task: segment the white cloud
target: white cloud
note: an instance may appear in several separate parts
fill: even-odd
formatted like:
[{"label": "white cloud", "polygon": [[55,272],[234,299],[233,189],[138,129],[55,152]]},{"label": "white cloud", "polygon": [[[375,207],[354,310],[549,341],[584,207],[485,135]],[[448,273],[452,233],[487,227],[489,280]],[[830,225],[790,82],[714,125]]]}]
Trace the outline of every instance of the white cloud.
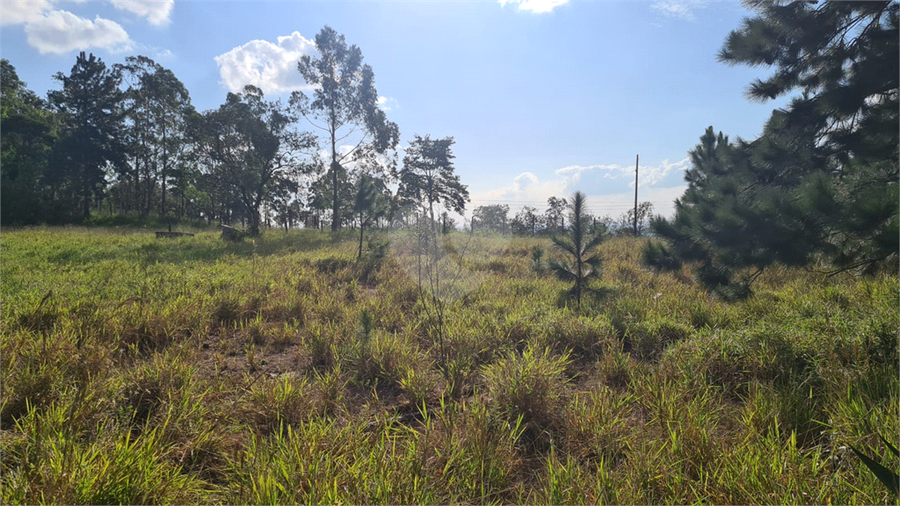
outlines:
[{"label": "white cloud", "polygon": [[174,0],[110,0],[111,4],[118,9],[130,12],[146,18],[148,22],[154,25],[163,25],[168,24],[170,14],[174,4]]},{"label": "white cloud", "polygon": [[498,0],[502,7],[508,4],[516,4],[519,10],[530,11],[536,13],[548,13],[557,7],[566,4],[570,0]]},{"label": "white cloud", "polygon": [[[532,172],[524,172],[515,177],[510,185],[496,189],[472,193],[472,202],[469,211],[477,206],[500,203],[510,205],[510,214],[516,214],[524,205],[534,207],[543,213],[548,197],[569,197],[574,191],[581,191],[587,195],[590,213],[600,216],[606,215],[616,217],[627,211],[634,204],[634,166],[624,166],[616,164],[599,164],[588,166],[568,166],[555,170],[553,179],[542,181]],[[671,216],[674,211],[674,199],[682,195],[687,185],[683,181],[683,173],[689,166],[689,158],[673,162],[665,159],[657,165],[639,165],[639,201],[653,203],[655,213]]]},{"label": "white cloud", "polygon": [[174,53],[168,49],[155,49],[154,52],[154,59],[158,61],[163,60],[167,60],[173,57]]},{"label": "white cloud", "polygon": [[[53,5],[61,0],[4,0],[0,5],[0,25],[10,25],[25,24],[36,21],[38,22],[53,9]],[[153,25],[162,25],[167,24],[174,4],[174,0],[107,0],[117,9],[133,13],[145,18]],[[82,4],[87,0],[68,0],[72,3]]]},{"label": "white cloud", "polygon": [[689,21],[695,21],[695,11],[706,7],[707,0],[657,0],[651,4],[651,8],[664,16],[668,17],[677,18]]},{"label": "white cloud", "polygon": [[[607,165],[575,166],[564,167],[555,171],[557,175],[566,179],[572,185],[587,180],[607,179],[611,180],[624,179],[629,181],[628,186],[634,188],[634,166],[624,166],[617,164]],[[658,165],[640,165],[638,172],[639,186],[652,186],[661,182],[666,178],[673,174],[681,175],[689,166],[690,158],[685,158],[675,162],[670,162],[667,158]]]},{"label": "white cloud", "polygon": [[214,58],[219,68],[222,84],[232,92],[240,91],[247,84],[255,85],[267,93],[278,93],[311,88],[303,80],[297,69],[297,64],[301,56],[315,54],[315,42],[303,37],[300,33],[295,31],[289,36],[277,37],[277,44],[262,40],[255,40],[248,42]]},{"label": "white cloud", "polygon": [[377,106],[381,109],[386,112],[390,111],[399,107],[397,100],[391,97],[379,96],[377,99]]},{"label": "white cloud", "polygon": [[114,51],[128,51],[133,44],[125,30],[118,23],[98,16],[93,21],[79,17],[67,11],[55,10],[28,21],[25,26],[26,37],[29,44],[43,54],[48,53],[60,54],[75,50],[83,50],[91,48],[102,48]]},{"label": "white cloud", "polygon": [[40,19],[44,13],[50,9],[51,5],[49,0],[3,0],[0,4],[0,26],[21,24]]}]

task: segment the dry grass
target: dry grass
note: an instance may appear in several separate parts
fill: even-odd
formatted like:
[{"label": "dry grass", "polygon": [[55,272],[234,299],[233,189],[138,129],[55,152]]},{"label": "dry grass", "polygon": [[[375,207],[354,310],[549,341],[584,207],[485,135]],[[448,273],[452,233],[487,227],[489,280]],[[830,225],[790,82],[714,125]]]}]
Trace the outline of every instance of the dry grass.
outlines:
[{"label": "dry grass", "polygon": [[548,239],[479,238],[479,246],[462,263],[473,275],[447,305],[447,365],[443,369],[414,278],[394,257],[355,263],[355,244],[313,232],[272,233],[243,244],[223,243],[212,232],[166,242],[138,232],[40,228],[4,232],[0,250],[0,329],[1,498],[4,503],[696,503],[884,503],[892,499],[847,447],[864,447],[888,466],[898,466],[875,435],[900,433],[897,277],[824,279],[806,271],[775,268],[762,275],[750,300],[729,304],[710,298],[694,282],[690,265],[666,273],[641,266],[641,240],[615,239],[600,246],[605,271],[596,296],[579,309],[566,307],[565,286],[542,271],[531,258],[534,246],[550,251]]}]

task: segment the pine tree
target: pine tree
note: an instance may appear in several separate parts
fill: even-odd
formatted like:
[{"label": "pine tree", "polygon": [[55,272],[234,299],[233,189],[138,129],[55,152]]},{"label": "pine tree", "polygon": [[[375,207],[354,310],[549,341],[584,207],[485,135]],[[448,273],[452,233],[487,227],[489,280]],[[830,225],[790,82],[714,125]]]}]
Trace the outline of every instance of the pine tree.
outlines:
[{"label": "pine tree", "polygon": [[568,204],[571,210],[569,220],[569,226],[565,231],[565,235],[552,237],[553,244],[566,255],[564,260],[551,260],[549,264],[550,268],[561,280],[575,282],[569,293],[576,298],[577,306],[581,306],[583,293],[589,289],[588,285],[591,280],[599,278],[602,259],[595,250],[602,241],[603,236],[599,234],[593,235],[589,233],[590,224],[587,216],[585,195],[580,192],[576,192]]},{"label": "pine tree", "polygon": [[896,265],[898,245],[898,3],[894,2],[853,2],[793,3],[749,2],[759,15],[729,35],[719,59],[732,64],[767,65],[775,68],[772,77],[754,82],[747,93],[752,99],[764,100],[799,91],[787,107],[773,112],[758,140],[733,142],[710,127],[691,154],[692,168],[684,175],[689,187],[677,204],[673,220],[656,219],[652,224],[657,234],[669,240],[679,258],[701,262],[700,281],[724,294],[743,295],[760,270],[774,263],[796,265],[823,262],[830,273],[851,269],[865,271]]},{"label": "pine tree", "polygon": [[119,88],[121,77],[118,73],[108,69],[100,58],[80,52],[69,76],[57,72],[54,78],[63,84],[62,90],[49,92],[50,101],[60,113],[62,126],[59,139],[54,148],[52,176],[54,186],[69,190],[73,197],[79,200],[84,219],[90,217],[90,205],[93,198],[100,195],[106,184],[106,169],[108,165],[119,166],[125,164],[126,148],[122,142],[124,130],[124,112],[122,106],[123,95]]}]

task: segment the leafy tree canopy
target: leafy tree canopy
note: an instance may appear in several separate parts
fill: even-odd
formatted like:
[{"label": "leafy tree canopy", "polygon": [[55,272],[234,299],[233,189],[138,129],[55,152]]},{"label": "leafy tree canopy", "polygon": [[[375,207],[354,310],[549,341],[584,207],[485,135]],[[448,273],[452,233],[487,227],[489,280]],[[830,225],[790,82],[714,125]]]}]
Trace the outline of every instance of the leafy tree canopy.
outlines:
[{"label": "leafy tree canopy", "polygon": [[[377,105],[378,94],[374,84],[374,73],[370,65],[364,64],[361,50],[355,45],[347,45],[345,37],[326,25],[315,37],[317,57],[304,55],[298,64],[298,70],[308,84],[317,86],[310,97],[301,92],[294,92],[290,100],[313,126],[321,132],[321,142],[326,145],[330,154],[329,174],[331,178],[332,194],[332,231],[340,229],[342,197],[340,190],[342,174],[350,163],[365,168],[370,172],[388,167],[389,172],[393,167],[391,163],[383,163],[383,154],[395,148],[399,140],[399,130],[396,124],[387,120],[385,113]],[[341,145],[350,145],[350,150],[340,150]]]},{"label": "leafy tree canopy", "polygon": [[450,210],[461,214],[470,198],[466,185],[461,184],[459,176],[454,173],[452,146],[454,142],[453,138],[432,139],[427,135],[423,137],[415,135],[407,150],[403,160],[403,167],[400,172],[400,184],[398,194],[408,202],[418,202],[429,212],[430,218],[434,220],[434,205],[439,204]]}]

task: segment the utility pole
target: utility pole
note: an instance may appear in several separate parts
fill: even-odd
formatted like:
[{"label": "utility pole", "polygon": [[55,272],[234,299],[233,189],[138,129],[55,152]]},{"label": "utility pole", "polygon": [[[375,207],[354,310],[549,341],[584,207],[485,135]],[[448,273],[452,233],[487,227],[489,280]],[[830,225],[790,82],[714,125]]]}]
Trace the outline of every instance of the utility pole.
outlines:
[{"label": "utility pole", "polygon": [[634,213],[634,231],[634,236],[637,237],[638,235],[638,169],[639,155],[636,155],[635,178],[635,190]]}]

